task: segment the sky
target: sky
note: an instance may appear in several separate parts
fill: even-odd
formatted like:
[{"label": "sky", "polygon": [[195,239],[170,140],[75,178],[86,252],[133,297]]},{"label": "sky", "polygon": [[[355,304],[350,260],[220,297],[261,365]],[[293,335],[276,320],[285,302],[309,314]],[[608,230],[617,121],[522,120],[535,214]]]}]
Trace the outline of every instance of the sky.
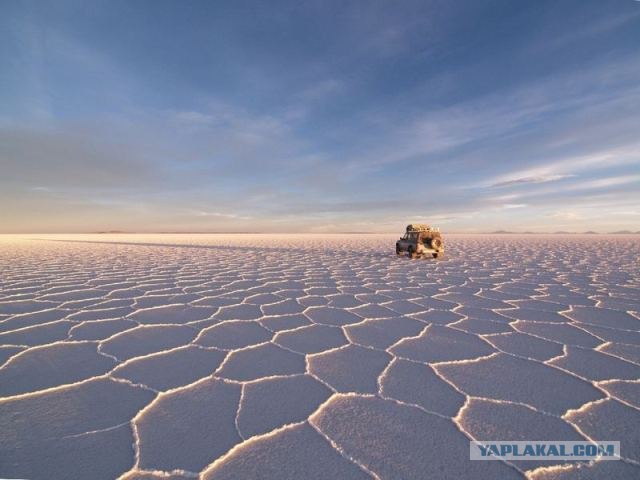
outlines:
[{"label": "sky", "polygon": [[438,226],[445,232],[640,230],[640,2],[634,0],[372,1],[85,1],[0,1],[0,233],[63,233],[119,230],[130,232],[401,232],[408,222],[423,222]]}]

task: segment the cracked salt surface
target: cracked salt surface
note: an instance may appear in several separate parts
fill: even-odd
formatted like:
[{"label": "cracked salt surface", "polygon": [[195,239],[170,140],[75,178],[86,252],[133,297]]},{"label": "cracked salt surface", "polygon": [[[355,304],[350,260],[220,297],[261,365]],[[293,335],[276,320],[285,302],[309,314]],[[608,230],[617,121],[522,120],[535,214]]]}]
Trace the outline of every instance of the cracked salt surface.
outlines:
[{"label": "cracked salt surface", "polygon": [[[392,235],[197,235],[68,236],[2,236],[0,244],[0,477],[92,479],[347,478],[526,478],[535,479],[640,478],[640,280],[638,236],[449,236],[448,257],[442,261],[410,261],[391,252]],[[468,439],[620,440],[623,461],[551,464],[538,461],[470,462]]]}]

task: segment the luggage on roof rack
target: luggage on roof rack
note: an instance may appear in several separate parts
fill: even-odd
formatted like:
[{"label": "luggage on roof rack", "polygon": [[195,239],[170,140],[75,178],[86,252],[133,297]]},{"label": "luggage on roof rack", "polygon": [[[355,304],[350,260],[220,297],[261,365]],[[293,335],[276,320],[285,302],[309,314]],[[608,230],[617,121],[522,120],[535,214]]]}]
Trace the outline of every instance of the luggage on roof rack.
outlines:
[{"label": "luggage on roof rack", "polygon": [[406,232],[422,232],[435,231],[439,231],[439,229],[430,227],[429,225],[423,224],[408,224],[406,228]]}]

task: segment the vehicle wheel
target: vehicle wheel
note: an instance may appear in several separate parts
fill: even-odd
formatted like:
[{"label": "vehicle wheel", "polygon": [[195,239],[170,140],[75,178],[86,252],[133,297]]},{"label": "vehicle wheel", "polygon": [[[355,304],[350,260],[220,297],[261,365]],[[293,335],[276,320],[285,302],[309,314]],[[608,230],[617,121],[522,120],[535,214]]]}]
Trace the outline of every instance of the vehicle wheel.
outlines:
[{"label": "vehicle wheel", "polygon": [[402,253],[402,251],[400,247],[396,243],[396,255],[401,255]]},{"label": "vehicle wheel", "polygon": [[414,259],[415,257],[415,253],[413,247],[409,247],[408,250],[408,256],[410,259]]},{"label": "vehicle wheel", "polygon": [[432,254],[433,258],[441,258],[443,254],[441,253],[434,253]]}]

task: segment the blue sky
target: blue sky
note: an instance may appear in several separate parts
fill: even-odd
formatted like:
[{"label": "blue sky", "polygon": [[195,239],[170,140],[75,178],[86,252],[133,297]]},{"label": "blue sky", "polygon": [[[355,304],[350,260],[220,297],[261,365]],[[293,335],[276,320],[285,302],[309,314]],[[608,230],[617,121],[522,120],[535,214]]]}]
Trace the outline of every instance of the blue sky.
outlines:
[{"label": "blue sky", "polygon": [[530,230],[535,231],[640,229],[640,1],[477,1],[361,2],[29,1],[0,1],[0,232],[173,231],[400,231],[408,221],[425,221],[448,231]]}]

